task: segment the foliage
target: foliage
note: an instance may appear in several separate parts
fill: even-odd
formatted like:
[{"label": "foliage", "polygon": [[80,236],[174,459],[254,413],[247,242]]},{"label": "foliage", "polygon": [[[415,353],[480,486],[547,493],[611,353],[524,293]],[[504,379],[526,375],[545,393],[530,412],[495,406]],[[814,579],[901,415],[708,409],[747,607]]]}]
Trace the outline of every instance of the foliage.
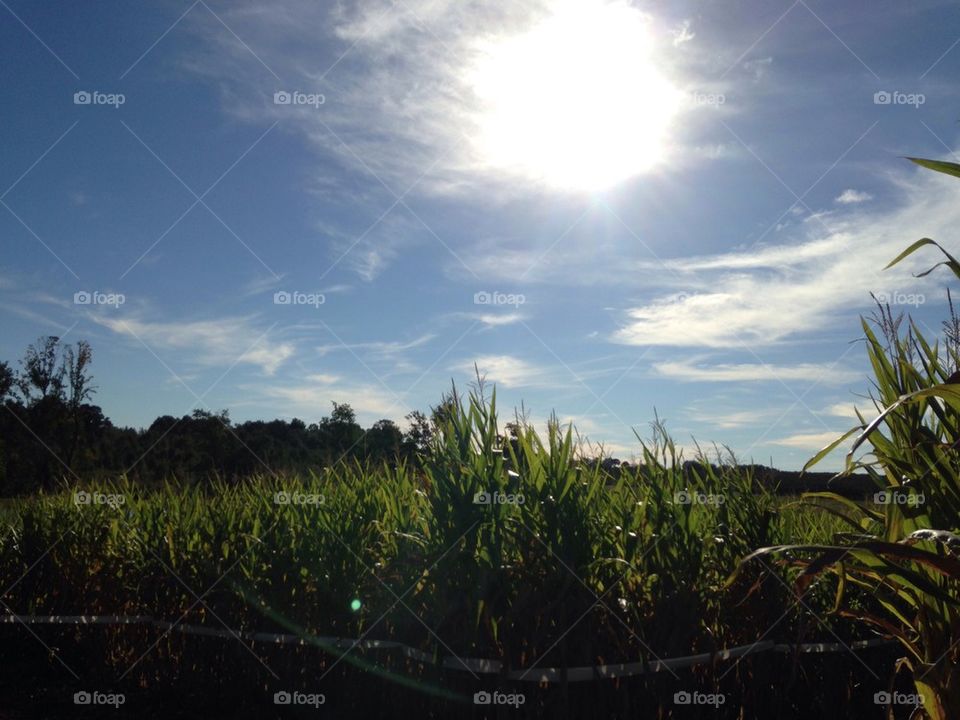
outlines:
[{"label": "foliage", "polygon": [[[125,478],[85,483],[13,502],[0,533],[0,577],[16,578],[31,570],[2,600],[21,614],[148,614],[207,623],[214,614],[232,628],[297,631],[307,638],[326,636],[392,638],[437,654],[500,659],[513,669],[547,664],[586,665],[700,652],[755,640],[754,607],[733,607],[721,584],[738,558],[756,545],[783,542],[778,500],[735,464],[701,461],[690,469],[660,424],[642,445],[643,463],[626,471],[611,473],[576,457],[571,428],[551,422],[543,438],[527,422],[517,422],[511,444],[497,421],[496,399],[477,393],[449,396],[420,473],[401,461],[394,466],[346,460],[316,473],[294,476],[262,475],[204,486],[171,481],[151,489]],[[759,605],[772,613],[786,597],[783,584],[772,583],[759,590]],[[756,620],[772,627],[780,612]],[[791,634],[792,619],[778,631]]]},{"label": "foliage", "polygon": [[[912,320],[901,332],[901,318],[894,318],[888,307],[881,307],[872,322],[862,322],[874,378],[871,396],[878,415],[869,422],[858,412],[860,423],[821,451],[806,466],[815,464],[851,436],[858,435],[847,455],[845,474],[863,467],[875,481],[878,492],[874,506],[863,506],[829,492],[806,495],[809,504],[835,514],[850,530],[836,535],[837,544],[766,546],[749,555],[741,566],[766,556],[782,557],[785,565],[798,569],[795,588],[800,595],[825,573],[838,577],[835,614],[852,617],[880,633],[897,639],[907,654],[896,666],[911,669],[916,688],[923,700],[923,712],[936,720],[960,715],[960,673],[958,669],[960,634],[960,517],[960,380],[958,373],[957,330],[960,325],[950,302],[951,318],[945,325],[946,343],[930,342]],[[923,247],[937,247],[947,259],[917,275],[922,277],[945,265],[960,279],[960,263],[934,241],[925,237],[909,246],[886,267],[892,267]],[[960,164],[914,159],[919,165],[960,177]],[[857,588],[867,591],[874,600],[868,607],[852,607],[850,593]],[[856,452],[868,442],[872,453],[858,457]]]},{"label": "foliage", "polygon": [[256,472],[315,472],[345,459],[376,463],[414,462],[427,447],[433,430],[425,415],[416,411],[408,417],[412,426],[406,434],[391,420],[379,420],[366,430],[357,423],[355,413],[348,404],[334,402],[331,414],[308,426],[301,419],[232,423],[227,412],[198,409],[183,417],[160,416],[145,430],[116,427],[91,400],[97,389],[90,373],[94,353],[87,341],[65,346],[53,335],[28,346],[17,373],[6,363],[0,363],[0,484],[0,497],[55,488],[57,481],[123,475],[142,482],[159,483],[170,476],[193,481],[205,481],[214,474],[233,480]]}]

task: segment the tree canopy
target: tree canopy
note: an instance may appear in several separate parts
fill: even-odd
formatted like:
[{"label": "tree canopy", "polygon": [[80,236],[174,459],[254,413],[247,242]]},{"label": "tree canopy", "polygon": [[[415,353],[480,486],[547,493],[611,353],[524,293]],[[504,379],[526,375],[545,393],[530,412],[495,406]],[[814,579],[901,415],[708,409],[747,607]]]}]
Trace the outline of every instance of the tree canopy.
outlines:
[{"label": "tree canopy", "polygon": [[145,430],[115,426],[92,401],[97,389],[91,373],[94,352],[86,341],[66,345],[57,336],[45,336],[27,347],[17,367],[0,361],[0,471],[0,495],[22,494],[52,487],[62,478],[79,477],[87,478],[123,474],[138,481],[155,482],[170,477],[201,480],[216,475],[232,479],[253,473],[275,473],[316,470],[344,461],[371,463],[417,462],[419,454],[427,450],[434,426],[424,413],[415,410],[406,417],[411,427],[405,432],[392,420],[382,419],[365,429],[358,422],[351,405],[334,401],[329,414],[309,425],[301,419],[233,422],[227,410],[197,409],[180,417],[166,415],[156,418]]}]

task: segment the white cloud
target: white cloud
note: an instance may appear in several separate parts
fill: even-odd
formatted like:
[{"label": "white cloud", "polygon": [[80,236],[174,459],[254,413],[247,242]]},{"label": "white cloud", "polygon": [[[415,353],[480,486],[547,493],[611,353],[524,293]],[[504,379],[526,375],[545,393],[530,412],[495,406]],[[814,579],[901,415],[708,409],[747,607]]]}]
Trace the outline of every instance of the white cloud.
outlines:
[{"label": "white cloud", "polygon": [[838,439],[843,434],[843,430],[836,432],[808,433],[795,434],[790,436],[768,441],[772,444],[796,448],[804,450],[818,451]]},{"label": "white cloud", "polygon": [[855,380],[861,376],[859,372],[811,363],[804,363],[792,365],[779,365],[759,363],[696,365],[691,361],[667,361],[652,364],[654,369],[661,376],[688,382],[707,382],[804,381],[826,383],[842,383]]},{"label": "white cloud", "polygon": [[[292,343],[271,341],[264,331],[254,326],[251,318],[237,317],[218,318],[213,320],[170,322],[154,322],[133,318],[115,318],[100,314],[90,314],[91,320],[115,332],[138,340],[174,367],[183,360],[226,368],[235,363],[255,365],[268,375],[273,375],[280,366],[295,353],[295,349]],[[162,351],[176,351],[176,363],[163,356]]]},{"label": "white cloud", "polygon": [[282,274],[278,276],[268,275],[255,277],[243,285],[240,291],[244,297],[252,297],[270,291],[275,291],[281,289],[281,284],[285,275]]},{"label": "white cloud", "polygon": [[767,57],[754,59],[742,62],[742,66],[745,71],[752,76],[754,81],[758,81],[762,79],[772,65],[773,58],[769,56]]},{"label": "white cloud", "polygon": [[[662,296],[626,310],[622,325],[611,338],[624,344],[725,348],[770,345],[832,327],[840,317],[855,321],[854,310],[871,306],[870,292],[923,292],[929,297],[936,296],[937,284],[945,281],[935,276],[917,280],[912,273],[938,260],[932,253],[920,253],[887,272],[881,269],[917,237],[948,238],[960,221],[960,205],[956,201],[956,180],[924,171],[909,176],[909,183],[902,178],[893,178],[901,192],[902,202],[886,211],[868,212],[849,205],[843,212],[819,213],[806,219],[804,233],[790,244],[770,245],[707,256],[673,260],[658,266],[664,279],[683,295]],[[657,266],[647,262],[636,267],[649,270]]]},{"label": "white cloud", "polygon": [[721,429],[733,429],[761,425],[780,414],[779,412],[758,408],[749,410],[712,414],[698,411],[694,419],[704,425]]},{"label": "white cloud", "polygon": [[358,414],[373,419],[384,417],[397,420],[410,410],[403,405],[402,396],[398,399],[385,388],[376,385],[347,383],[328,375],[314,375],[306,378],[306,382],[294,384],[280,384],[254,388],[253,392],[260,393],[268,399],[282,402],[287,413],[298,417],[315,418],[329,414],[333,401],[349,404]]},{"label": "white cloud", "polygon": [[876,416],[877,412],[872,403],[865,401],[861,402],[858,407],[851,401],[847,402],[834,403],[821,410],[818,414],[841,418],[848,420],[852,423],[859,422],[855,410],[858,408],[865,418],[869,420]]},{"label": "white cloud", "polygon": [[481,376],[485,376],[487,381],[510,388],[517,387],[528,387],[542,385],[544,381],[544,374],[542,369],[523,360],[509,355],[486,355],[458,363],[451,369],[473,376],[475,364]]},{"label": "white cloud", "polygon": [[434,338],[436,334],[428,333],[406,342],[396,341],[376,341],[353,343],[334,343],[316,347],[321,356],[337,351],[355,351],[368,352],[377,356],[392,357],[412,349],[424,345]]},{"label": "white cloud", "polygon": [[[418,190],[442,194],[457,192],[473,182],[478,160],[463,136],[472,128],[470,109],[477,102],[464,78],[464,68],[477,56],[476,38],[494,38],[506,28],[521,28],[543,14],[546,2],[465,4],[456,0],[409,0],[403,4],[379,0],[359,0],[353,3],[317,3],[312,0],[279,0],[267,8],[253,2],[237,2],[217,12],[243,42],[225,30],[216,19],[197,12],[189,17],[206,41],[187,62],[189,68],[219,85],[226,108],[237,117],[255,122],[281,120],[285,129],[299,132],[319,153],[367,176],[374,175],[399,195],[419,179]],[[273,92],[284,89],[325,94],[325,103],[321,107],[273,105]],[[251,49],[282,81],[259,66],[257,73],[239,70],[258,65]],[[380,254],[371,246],[369,262],[375,269]]]},{"label": "white cloud", "polygon": [[472,316],[486,327],[496,327],[510,325],[522,321],[526,318],[520,313],[504,313],[500,314],[492,313],[488,313]]},{"label": "white cloud", "polygon": [[864,191],[860,191],[853,189],[845,189],[839,196],[835,198],[835,202],[841,204],[856,204],[865,202],[871,200],[874,196]]},{"label": "white cloud", "polygon": [[688,42],[695,38],[697,36],[690,29],[691,24],[690,20],[684,20],[680,26],[675,32],[673,40],[674,46],[679,46]]}]

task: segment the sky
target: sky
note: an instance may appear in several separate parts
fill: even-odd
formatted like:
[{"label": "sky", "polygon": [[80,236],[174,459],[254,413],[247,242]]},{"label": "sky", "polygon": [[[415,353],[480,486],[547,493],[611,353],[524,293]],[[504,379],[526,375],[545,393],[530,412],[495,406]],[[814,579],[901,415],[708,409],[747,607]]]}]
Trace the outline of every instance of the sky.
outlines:
[{"label": "sky", "polygon": [[[729,446],[740,458],[793,470],[855,422],[854,406],[871,415],[869,371],[860,324],[878,294],[936,338],[946,311],[946,275],[912,276],[936,260],[928,253],[885,272],[887,262],[920,236],[955,248],[960,216],[956,181],[915,167],[904,156],[953,159],[960,130],[960,10],[952,2],[842,2],[767,0],[709,2],[368,0],[354,2],[171,0],[151,4],[0,1],[0,358],[15,364],[27,344],[48,333],[93,344],[97,402],[116,424],[143,427],[159,415],[228,408],[233,420],[282,417],[315,422],[339,402],[349,402],[364,425],[435,405],[454,382],[467,389],[476,367],[495,388],[504,416],[521,406],[541,429],[552,412],[606,452],[630,459],[656,414],[689,454],[696,442]],[[839,453],[821,467],[839,468]]]}]

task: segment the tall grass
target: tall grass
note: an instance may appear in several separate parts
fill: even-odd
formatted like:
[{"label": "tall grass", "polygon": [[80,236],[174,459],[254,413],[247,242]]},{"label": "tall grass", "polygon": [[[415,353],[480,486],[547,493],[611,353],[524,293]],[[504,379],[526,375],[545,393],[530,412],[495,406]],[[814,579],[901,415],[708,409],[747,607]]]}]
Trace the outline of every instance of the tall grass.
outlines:
[{"label": "tall grass", "polygon": [[[702,652],[756,640],[756,623],[773,624],[788,593],[777,583],[765,583],[750,604],[736,605],[722,585],[738,559],[755,547],[786,541],[784,527],[796,526],[772,493],[736,465],[703,462],[690,469],[661,425],[641,444],[642,462],[630,471],[613,475],[578,459],[571,429],[552,420],[544,436],[520,421],[513,443],[505,442],[495,400],[476,392],[452,397],[420,473],[405,467],[369,467],[344,463],[321,474],[297,477],[258,476],[233,484],[218,479],[206,486],[171,483],[148,490],[121,479],[94,487],[74,487],[16,502],[4,515],[8,532],[0,535],[0,575],[7,585],[24,576],[2,600],[19,614],[144,614],[232,628],[291,631],[308,636],[366,637],[398,640],[436,655],[496,658],[512,669],[543,665],[588,665]],[[76,504],[79,490],[123,497],[123,502]],[[505,502],[478,503],[484,496]],[[791,633],[789,620],[779,632]]]},{"label": "tall grass", "polygon": [[[808,493],[806,503],[832,514],[848,526],[835,543],[765,547],[750,555],[744,563],[774,555],[796,570],[797,593],[803,593],[816,579],[828,574],[837,577],[835,615],[853,619],[879,633],[897,639],[906,654],[892,670],[909,669],[922,703],[921,712],[936,720],[960,716],[960,522],[960,337],[957,332],[960,324],[951,304],[951,318],[946,324],[946,342],[931,341],[911,319],[902,330],[902,318],[895,318],[888,307],[881,306],[873,321],[862,321],[867,350],[874,376],[872,398],[877,416],[870,420],[858,413],[860,423],[819,453],[806,466],[812,466],[853,435],[857,435],[847,455],[844,473],[865,469],[876,484],[878,502],[872,506],[854,503],[834,493]],[[960,279],[960,262],[926,237],[912,244],[889,264],[889,268],[923,247],[934,246],[947,258],[920,276],[943,264]],[[914,159],[918,164],[960,178],[960,164]],[[868,442],[872,450],[857,454]]]}]

